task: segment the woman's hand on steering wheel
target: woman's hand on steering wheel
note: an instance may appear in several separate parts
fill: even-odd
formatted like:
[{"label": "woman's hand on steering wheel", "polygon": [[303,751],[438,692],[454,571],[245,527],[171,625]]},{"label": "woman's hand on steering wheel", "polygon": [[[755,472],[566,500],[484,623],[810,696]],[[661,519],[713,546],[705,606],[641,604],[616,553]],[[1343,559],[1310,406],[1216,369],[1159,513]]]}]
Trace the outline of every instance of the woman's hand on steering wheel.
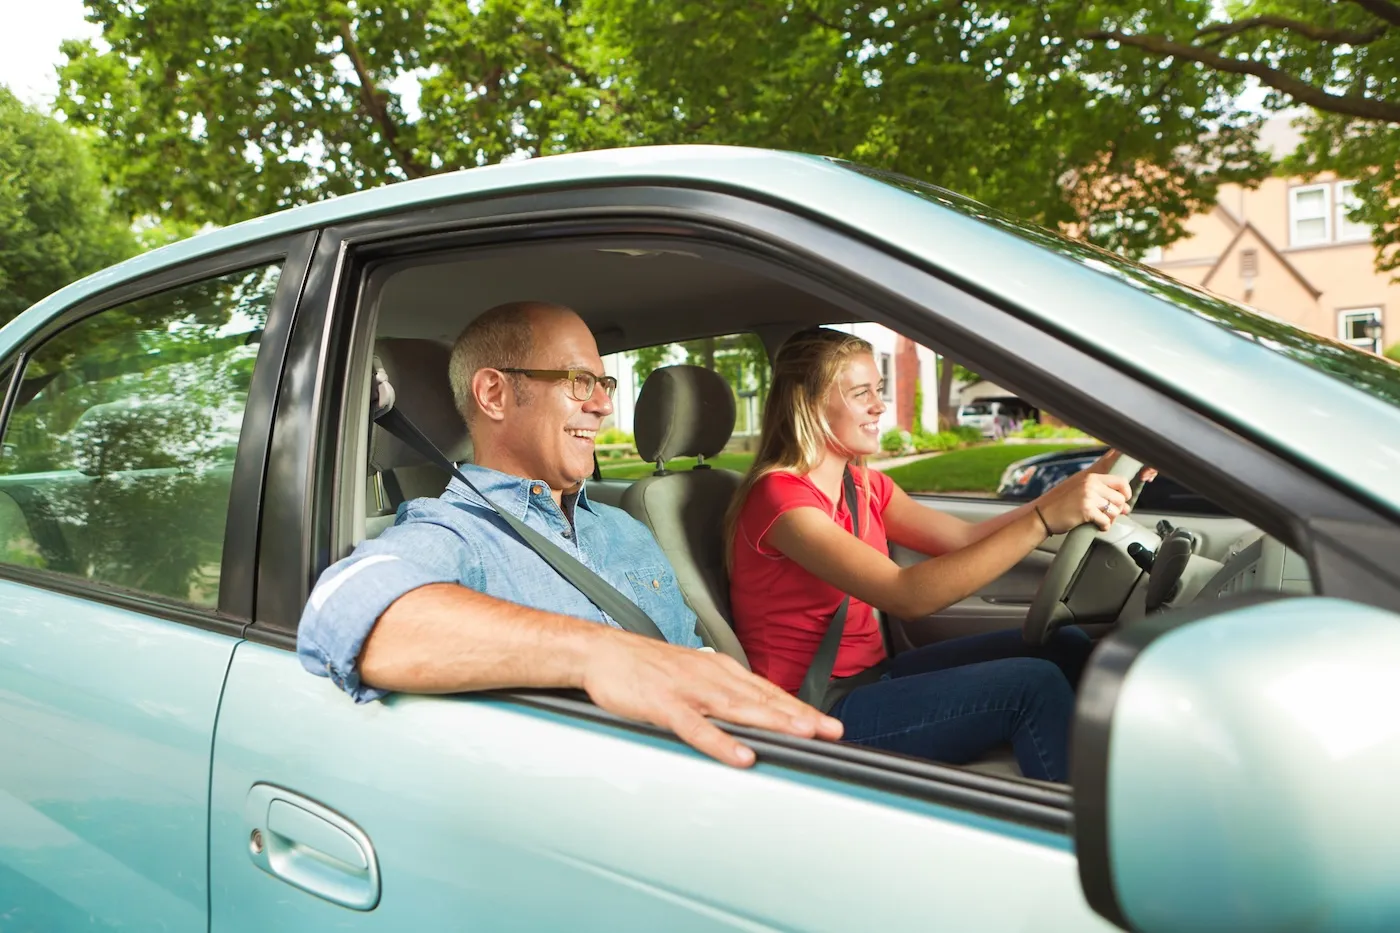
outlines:
[{"label": "woman's hand on steering wheel", "polygon": [[1065,480],[1036,500],[1036,505],[1052,534],[1062,534],[1086,523],[1093,523],[1101,530],[1108,530],[1118,517],[1131,511],[1132,492],[1128,479],[1110,474],[1085,471]]}]

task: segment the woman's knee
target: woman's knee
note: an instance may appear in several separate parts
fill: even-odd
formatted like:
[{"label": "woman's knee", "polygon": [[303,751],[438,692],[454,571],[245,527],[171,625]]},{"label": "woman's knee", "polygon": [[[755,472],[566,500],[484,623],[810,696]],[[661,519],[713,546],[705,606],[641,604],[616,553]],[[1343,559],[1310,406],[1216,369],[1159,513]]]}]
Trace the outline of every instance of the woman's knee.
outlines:
[{"label": "woman's knee", "polygon": [[1039,658],[1013,658],[997,663],[1005,665],[1005,674],[1020,683],[1028,696],[1037,697],[1042,699],[1073,704],[1073,691],[1062,669],[1051,661]]}]

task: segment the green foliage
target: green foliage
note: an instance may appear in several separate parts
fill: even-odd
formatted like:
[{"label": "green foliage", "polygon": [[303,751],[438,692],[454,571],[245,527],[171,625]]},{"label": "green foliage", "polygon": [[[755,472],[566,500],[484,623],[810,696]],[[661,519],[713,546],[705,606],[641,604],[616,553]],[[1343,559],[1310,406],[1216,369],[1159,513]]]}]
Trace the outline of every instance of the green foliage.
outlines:
[{"label": "green foliage", "polygon": [[994,492],[1002,473],[1010,463],[1035,455],[1065,449],[1065,445],[1016,445],[994,444],[953,451],[888,469],[886,473],[895,483],[908,492]]},{"label": "green foliage", "polygon": [[1400,343],[1396,343],[1391,345],[1385,349],[1384,356],[1389,359],[1396,362],[1400,362]]},{"label": "green foliage", "polygon": [[22,104],[11,92],[0,86],[0,324],[7,322],[27,307],[66,284],[136,253],[135,239],[111,211],[99,183],[99,175],[84,140],[61,123]]},{"label": "green foliage", "polygon": [[[398,180],[520,157],[616,143],[618,90],[607,74],[595,71],[602,51],[572,4],[547,0],[285,0],[258,4],[238,0],[88,0],[89,18],[102,26],[106,51],[87,41],[66,43],[58,105],[74,123],[99,130],[108,177],[125,211],[223,224],[301,203]],[[417,75],[421,113],[398,91]]]},{"label": "green foliage", "polygon": [[616,426],[611,426],[600,431],[596,437],[595,442],[600,445],[629,444],[634,443],[634,435]]},{"label": "green foliage", "polygon": [[912,437],[910,432],[897,428],[886,431],[880,438],[880,446],[883,451],[893,454],[906,453],[912,449]]},{"label": "green foliage", "polygon": [[953,450],[965,444],[964,438],[954,431],[943,431],[938,433],[916,432],[913,437],[912,446],[916,452],[939,452]]},{"label": "green foliage", "polygon": [[1014,432],[1009,436],[1024,438],[1037,439],[1061,438],[1067,439],[1088,437],[1083,431],[1072,427],[1043,424],[1032,421],[1026,421],[1018,431]]},{"label": "green foliage", "polygon": [[[1149,29],[1206,14],[1203,0],[1176,4],[1188,12],[1143,11],[1128,4],[1058,0],[990,5],[929,0],[874,6],[819,0],[799,4],[720,0],[281,0],[273,5],[224,0],[90,0],[89,9],[111,50],[70,42],[59,105],[74,123],[100,130],[107,174],[125,210],[222,224],[286,206],[392,181],[530,155],[640,143],[726,143],[820,152],[927,179],[1047,225],[1082,225],[1111,214],[1105,245],[1141,249],[1179,236],[1181,219],[1210,204],[1220,181],[1257,178],[1266,168],[1252,153],[1253,124],[1230,104],[1241,78],[1161,62],[1148,50],[1080,40],[1077,32],[1120,16]],[[416,75],[422,88],[415,102],[403,95]]]},{"label": "green foliage", "polygon": [[965,443],[977,443],[981,441],[982,437],[980,429],[974,426],[966,425],[957,425],[951,429],[953,433],[959,437]]}]

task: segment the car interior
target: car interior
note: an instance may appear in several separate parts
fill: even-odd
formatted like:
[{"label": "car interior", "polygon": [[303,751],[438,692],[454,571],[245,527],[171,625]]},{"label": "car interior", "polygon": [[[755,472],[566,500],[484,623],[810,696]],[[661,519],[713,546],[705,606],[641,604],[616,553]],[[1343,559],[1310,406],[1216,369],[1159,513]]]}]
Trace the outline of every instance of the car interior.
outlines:
[{"label": "car interior", "polygon": [[[602,355],[708,336],[750,332],[758,335],[771,356],[789,334],[811,325],[878,320],[928,347],[938,348],[937,334],[900,325],[820,284],[717,245],[672,239],[577,238],[386,259],[366,267],[355,337],[359,371],[348,384],[361,400],[358,431],[348,433],[340,474],[353,494],[343,497],[337,557],[391,525],[399,502],[440,494],[448,475],[370,420],[372,371],[377,367],[393,389],[394,404],[453,460],[469,460],[472,446],[448,385],[447,366],[452,341],[474,315],[503,302],[527,299],[555,302],[575,309],[594,331]],[[1079,624],[1095,638],[1152,613],[1182,606],[1194,600],[1250,593],[1308,594],[1314,590],[1308,565],[1301,556],[1244,521],[1228,516],[1135,515],[1101,535],[1080,534],[1068,567],[1062,551],[1074,534],[1051,538],[1010,572],[971,597],[927,618],[890,620],[895,643],[900,650],[966,634],[1023,626],[1044,580],[1059,588],[1039,609],[1044,625]],[[638,481],[593,480],[589,497],[624,509],[651,528],[675,568],[682,591],[699,618],[707,644],[745,662],[730,623],[721,519],[741,474],[703,464],[689,470],[664,470]],[[655,370],[640,389],[635,408],[635,444],[645,461],[662,462],[722,449],[735,425],[734,393],[719,375],[699,367],[673,366]],[[915,495],[923,503],[974,522],[1016,505],[990,498]],[[1009,777],[1020,777],[1008,750],[969,767]],[[893,544],[891,557],[907,566],[923,557]],[[1054,412],[1054,399],[1039,398],[1036,405]],[[998,384],[1015,385],[991,371]]]}]

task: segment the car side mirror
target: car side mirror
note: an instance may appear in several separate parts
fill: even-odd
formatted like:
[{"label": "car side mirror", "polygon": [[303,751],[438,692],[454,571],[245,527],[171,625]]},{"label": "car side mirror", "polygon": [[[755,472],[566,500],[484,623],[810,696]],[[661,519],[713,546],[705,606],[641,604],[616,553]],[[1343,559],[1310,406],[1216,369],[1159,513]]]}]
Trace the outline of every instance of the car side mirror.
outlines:
[{"label": "car side mirror", "polygon": [[1337,599],[1307,597],[1221,605],[1152,617],[1115,634],[1096,651],[1082,683],[1074,728],[1071,769],[1076,849],[1083,892],[1094,911],[1124,929],[1149,933],[1321,931],[1352,933],[1400,931],[1400,615]]}]

